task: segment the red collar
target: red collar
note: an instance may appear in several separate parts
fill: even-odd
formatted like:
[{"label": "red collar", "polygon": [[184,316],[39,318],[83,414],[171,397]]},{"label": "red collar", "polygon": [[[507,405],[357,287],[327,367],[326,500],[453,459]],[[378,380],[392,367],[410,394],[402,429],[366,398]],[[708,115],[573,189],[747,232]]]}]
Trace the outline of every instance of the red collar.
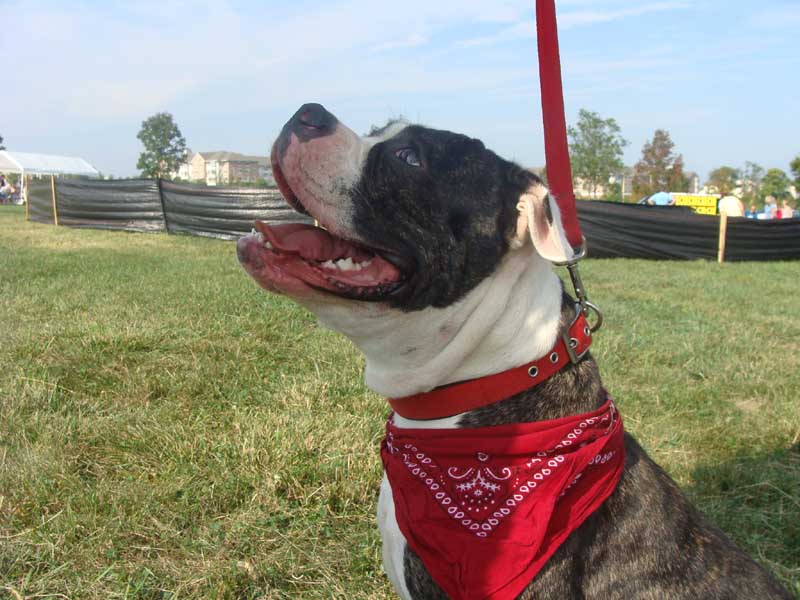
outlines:
[{"label": "red collar", "polygon": [[544,381],[571,362],[576,363],[588,351],[591,341],[591,329],[582,311],[577,307],[577,316],[569,328],[567,334],[560,337],[551,351],[541,358],[506,371],[479,378],[451,384],[426,392],[400,398],[389,398],[388,402],[395,413],[405,418],[419,420],[438,419],[458,414],[489,405],[522,392]]}]

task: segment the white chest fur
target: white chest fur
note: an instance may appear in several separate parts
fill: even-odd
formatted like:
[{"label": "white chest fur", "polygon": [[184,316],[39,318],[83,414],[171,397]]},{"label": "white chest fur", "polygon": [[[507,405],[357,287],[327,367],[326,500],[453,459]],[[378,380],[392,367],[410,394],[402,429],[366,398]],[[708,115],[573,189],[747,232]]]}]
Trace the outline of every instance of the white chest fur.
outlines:
[{"label": "white chest fur", "polygon": [[[411,600],[406,583],[403,563],[406,544],[405,538],[400,530],[395,517],[395,507],[390,484],[384,472],[380,490],[377,513],[378,526],[382,540],[384,569],[392,584],[400,597],[404,600]],[[395,415],[393,419],[393,425],[404,428],[454,428],[459,420],[460,415],[437,420],[425,421],[413,421]]]}]

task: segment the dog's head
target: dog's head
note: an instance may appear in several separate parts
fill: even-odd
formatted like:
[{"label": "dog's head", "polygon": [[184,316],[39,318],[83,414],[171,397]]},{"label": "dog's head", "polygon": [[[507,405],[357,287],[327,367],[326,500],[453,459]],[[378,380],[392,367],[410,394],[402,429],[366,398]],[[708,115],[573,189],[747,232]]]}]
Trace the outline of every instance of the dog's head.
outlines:
[{"label": "dog's head", "polygon": [[[511,246],[520,246],[519,223],[530,217],[530,230],[559,243],[564,236],[541,181],[533,174],[489,151],[481,141],[454,133],[396,121],[361,138],[319,104],[306,104],[287,122],[272,149],[273,172],[284,197],[297,210],[314,218],[321,227],[299,224],[269,225],[258,222],[258,233],[241,239],[238,245],[239,258],[247,271],[266,289],[291,296],[311,308],[332,303],[376,303],[402,311],[451,306],[496,270]],[[520,219],[519,199],[529,197],[528,212]],[[547,254],[545,241],[541,245],[539,254]]]}]

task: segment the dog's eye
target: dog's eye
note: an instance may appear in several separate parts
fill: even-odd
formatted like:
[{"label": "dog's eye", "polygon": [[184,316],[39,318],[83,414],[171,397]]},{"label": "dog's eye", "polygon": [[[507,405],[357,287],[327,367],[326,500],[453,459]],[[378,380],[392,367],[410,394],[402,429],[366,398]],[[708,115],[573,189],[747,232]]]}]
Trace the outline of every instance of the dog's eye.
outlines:
[{"label": "dog's eye", "polygon": [[410,148],[402,148],[395,151],[395,155],[409,165],[416,167],[421,167],[421,162],[417,154],[414,149]]}]

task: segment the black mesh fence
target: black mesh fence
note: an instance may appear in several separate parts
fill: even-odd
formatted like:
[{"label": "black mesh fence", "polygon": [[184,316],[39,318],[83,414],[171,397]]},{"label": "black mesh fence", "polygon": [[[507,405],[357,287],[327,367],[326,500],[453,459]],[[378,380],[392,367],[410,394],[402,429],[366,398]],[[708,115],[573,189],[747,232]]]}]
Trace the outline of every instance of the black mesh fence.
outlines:
[{"label": "black mesh fence", "polygon": [[727,236],[725,254],[725,260],[736,261],[775,260],[793,260],[800,259],[800,218],[757,221],[750,219],[728,219]]},{"label": "black mesh fence", "polygon": [[251,231],[254,221],[258,219],[268,222],[312,222],[311,220],[291,209],[278,191],[269,189],[208,187],[197,185],[188,185],[162,181],[161,190],[168,231],[172,233],[183,233],[227,239],[236,239]]},{"label": "black mesh fence", "polygon": [[[683,260],[701,259],[716,260],[718,248],[720,217],[697,214],[687,208],[636,205],[597,201],[581,201],[577,203],[580,225],[587,242],[589,257],[616,258],[676,259]],[[740,218],[728,218],[725,257],[726,261],[783,260],[800,259],[800,219],[759,220]]]},{"label": "black mesh fence", "polygon": [[[135,231],[165,231],[233,240],[249,232],[257,218],[271,223],[288,222],[311,222],[310,218],[290,209],[277,190],[268,189],[211,187],[150,180],[56,180],[56,203],[59,225]],[[720,220],[716,217],[697,214],[686,208],[634,205],[599,201],[581,201],[577,204],[580,224],[587,241],[589,256],[598,258],[697,259],[715,260],[717,254]],[[725,259],[731,261],[800,259],[800,219],[762,221],[732,217],[728,222]],[[49,180],[32,180],[29,191],[29,218],[34,221],[54,223],[52,191]]]},{"label": "black mesh fence", "polygon": [[27,194],[29,203],[28,214],[31,221],[46,223],[54,223],[52,190],[50,178],[45,179],[31,179],[28,186]]},{"label": "black mesh fence", "polygon": [[165,230],[164,217],[157,182],[153,180],[141,179],[105,181],[87,180],[67,180],[56,180],[57,207],[59,224],[77,227],[147,232]]}]

